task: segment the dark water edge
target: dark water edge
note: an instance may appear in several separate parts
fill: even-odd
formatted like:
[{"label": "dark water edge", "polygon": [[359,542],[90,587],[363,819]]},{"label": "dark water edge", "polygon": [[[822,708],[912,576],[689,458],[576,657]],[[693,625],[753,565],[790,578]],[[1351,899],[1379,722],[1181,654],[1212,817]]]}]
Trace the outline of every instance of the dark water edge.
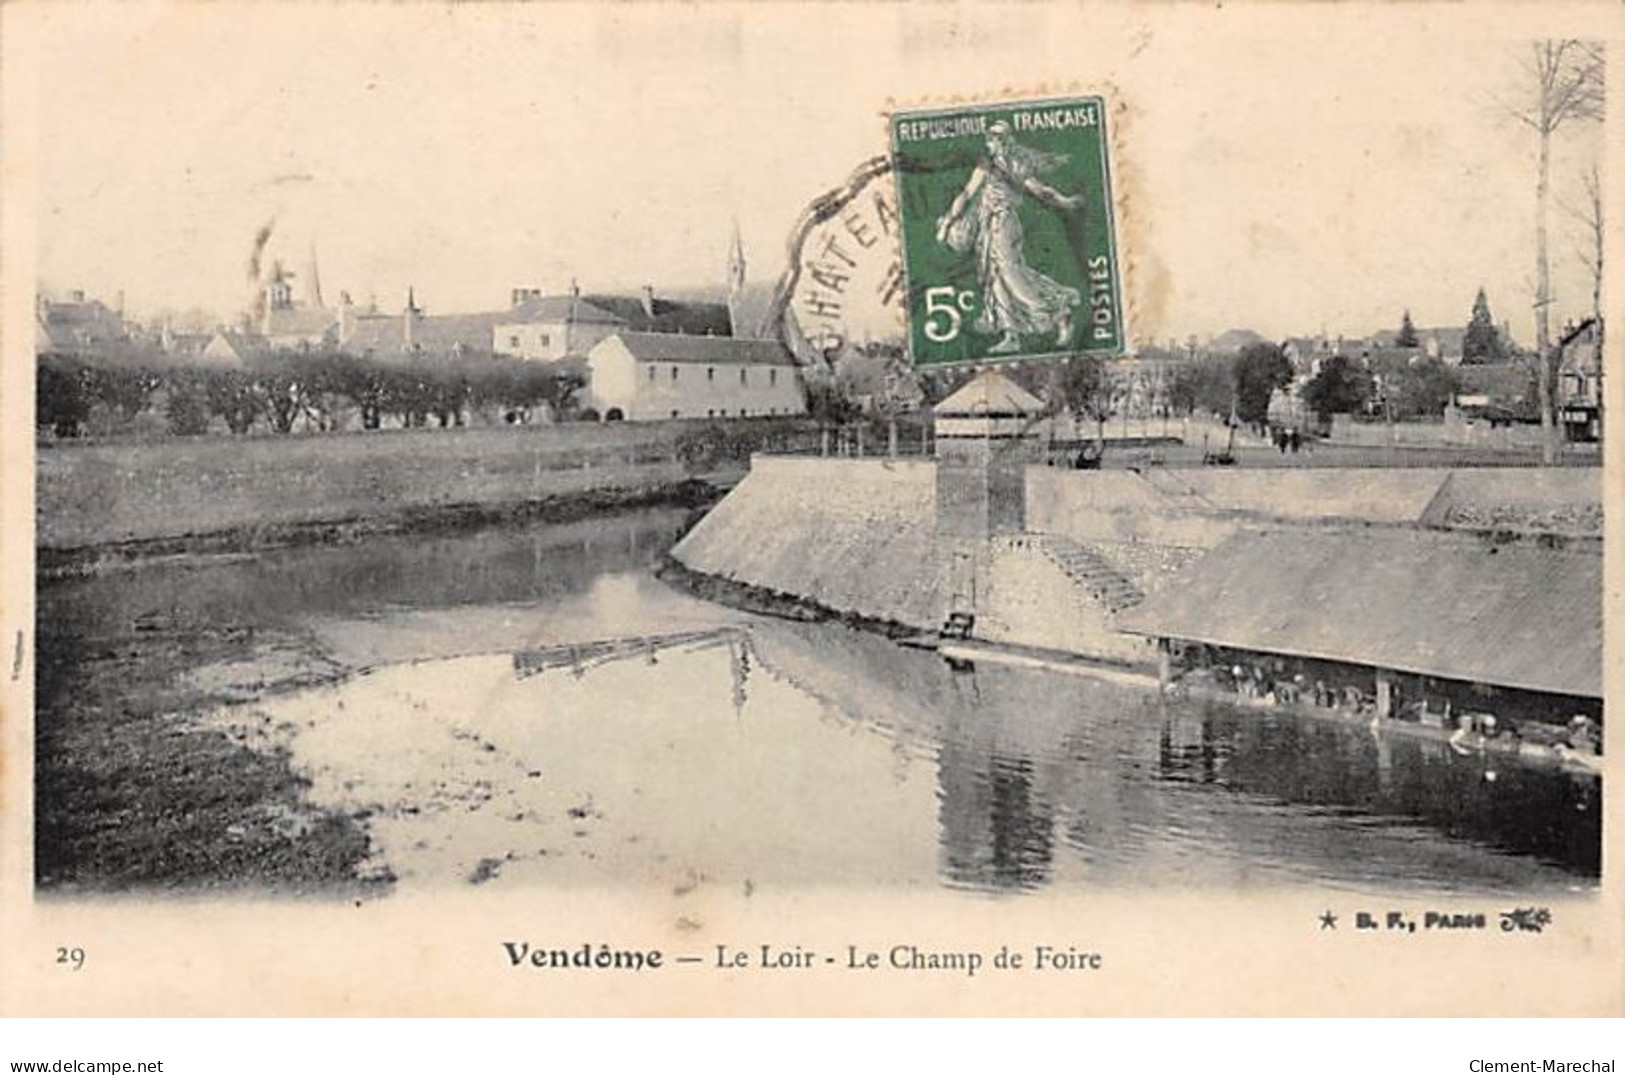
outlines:
[{"label": "dark water edge", "polygon": [[838,612],[804,597],[694,571],[668,554],[661,559],[655,573],[660,580],[675,589],[694,597],[749,613],[800,622],[836,624],[895,640],[915,637],[921,633],[921,629],[895,620],[873,618],[850,612]]}]

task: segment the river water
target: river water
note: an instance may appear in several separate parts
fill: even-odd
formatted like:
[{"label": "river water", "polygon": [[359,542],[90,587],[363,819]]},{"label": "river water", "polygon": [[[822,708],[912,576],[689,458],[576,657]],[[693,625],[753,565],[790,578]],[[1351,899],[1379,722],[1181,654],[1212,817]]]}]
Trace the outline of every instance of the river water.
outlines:
[{"label": "river water", "polygon": [[1600,868],[1600,780],[1310,718],[1245,711],[1216,702],[1166,701],[1136,682],[986,663],[960,667],[859,631],[750,616],[672,591],[652,571],[683,525],[683,512],[656,509],[592,521],[164,563],[41,588],[41,616],[59,624],[157,615],[307,631],[346,674],[330,686],[245,698],[203,719],[253,746],[288,750],[316,802],[363,818],[374,846],[371,867],[405,887],[619,884],[936,888],[1012,893],[1052,889],[1285,886],[1441,893],[1591,890]]}]

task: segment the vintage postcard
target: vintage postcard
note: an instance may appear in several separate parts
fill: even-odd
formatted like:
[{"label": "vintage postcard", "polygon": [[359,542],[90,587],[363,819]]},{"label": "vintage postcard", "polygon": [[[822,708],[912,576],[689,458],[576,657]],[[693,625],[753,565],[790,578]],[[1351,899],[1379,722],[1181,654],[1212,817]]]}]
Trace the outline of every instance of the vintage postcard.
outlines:
[{"label": "vintage postcard", "polygon": [[1622,1015],[1619,811],[1605,772],[1618,751],[1617,569],[1604,501],[1619,494],[1616,277],[1621,13],[1617,4],[363,4],[13,3],[1,10],[5,683],[0,696],[0,1015]]}]

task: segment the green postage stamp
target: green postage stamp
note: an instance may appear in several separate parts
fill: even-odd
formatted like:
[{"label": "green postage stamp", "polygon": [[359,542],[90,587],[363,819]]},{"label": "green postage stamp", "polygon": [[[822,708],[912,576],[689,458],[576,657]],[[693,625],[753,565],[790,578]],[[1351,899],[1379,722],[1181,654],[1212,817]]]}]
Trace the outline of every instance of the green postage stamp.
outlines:
[{"label": "green postage stamp", "polygon": [[917,368],[1124,352],[1125,332],[1103,97],[1088,97],[966,106],[944,110],[898,113],[891,117],[891,147],[900,207],[911,358]]}]

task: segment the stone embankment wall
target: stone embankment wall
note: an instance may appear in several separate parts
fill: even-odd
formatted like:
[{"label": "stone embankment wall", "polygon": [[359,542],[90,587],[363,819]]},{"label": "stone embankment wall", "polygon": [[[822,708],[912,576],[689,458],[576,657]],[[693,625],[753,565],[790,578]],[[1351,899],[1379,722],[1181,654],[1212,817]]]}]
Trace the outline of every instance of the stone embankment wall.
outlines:
[{"label": "stone embankment wall", "polygon": [[[1027,535],[1067,541],[1108,563],[1143,593],[1151,593],[1241,529],[1292,529],[1312,541],[1317,531],[1369,526],[1477,529],[1598,538],[1601,532],[1601,471],[1594,469],[1532,470],[1302,470],[1258,472],[1208,470],[1074,471],[1034,466],[1027,471]],[[749,476],[674,549],[675,558],[691,570],[814,602],[832,611],[932,630],[942,624],[947,600],[936,564],[934,463],[926,461],[757,457]],[[1128,660],[1143,652],[1138,643],[1125,644],[1112,628],[1111,611],[1061,565],[1043,542],[1014,537],[990,544],[976,630],[982,638]]]},{"label": "stone embankment wall", "polygon": [[991,545],[975,635],[984,641],[1068,652],[1132,663],[1155,661],[1155,651],[1149,640],[1120,633],[1113,627],[1111,610],[1088,591],[1081,581],[1068,574],[1054,556],[1043,547],[1042,539],[1022,535],[996,539]]},{"label": "stone embankment wall", "polygon": [[1548,468],[1539,470],[1499,470],[1477,469],[1452,472],[1419,520],[1425,526],[1444,529],[1548,533],[1570,537],[1601,538],[1604,517],[1600,468]]},{"label": "stone embankment wall", "polygon": [[936,563],[935,526],[935,467],[930,461],[834,459],[757,456],[748,476],[676,546],[673,556],[690,570],[808,600],[832,611],[925,628],[940,624],[942,603]]}]

